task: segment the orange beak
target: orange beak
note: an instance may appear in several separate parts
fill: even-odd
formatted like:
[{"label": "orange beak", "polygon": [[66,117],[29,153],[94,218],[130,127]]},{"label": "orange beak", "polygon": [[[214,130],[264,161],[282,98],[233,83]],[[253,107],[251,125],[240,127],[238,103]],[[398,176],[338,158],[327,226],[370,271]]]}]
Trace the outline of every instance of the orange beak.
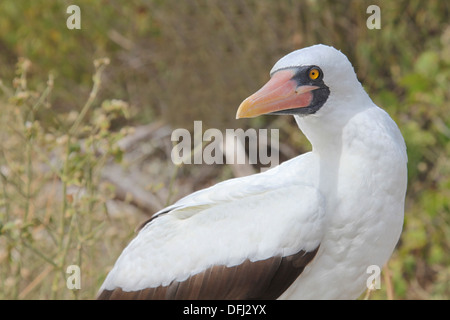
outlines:
[{"label": "orange beak", "polygon": [[320,87],[310,85],[298,86],[297,82],[293,79],[294,75],[294,71],[289,69],[276,72],[272,77],[262,88],[242,102],[237,111],[236,119],[243,118],[249,118],[279,111],[297,108],[306,107],[310,105],[313,98],[312,91]]}]

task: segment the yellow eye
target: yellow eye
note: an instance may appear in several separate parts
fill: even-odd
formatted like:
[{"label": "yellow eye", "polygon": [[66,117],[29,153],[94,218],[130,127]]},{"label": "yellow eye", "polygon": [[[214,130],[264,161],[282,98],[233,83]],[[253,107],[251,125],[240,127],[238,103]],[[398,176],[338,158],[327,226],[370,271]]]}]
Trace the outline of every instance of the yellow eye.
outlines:
[{"label": "yellow eye", "polygon": [[315,80],[319,77],[320,73],[320,71],[316,68],[312,68],[309,72],[309,77],[311,80]]}]

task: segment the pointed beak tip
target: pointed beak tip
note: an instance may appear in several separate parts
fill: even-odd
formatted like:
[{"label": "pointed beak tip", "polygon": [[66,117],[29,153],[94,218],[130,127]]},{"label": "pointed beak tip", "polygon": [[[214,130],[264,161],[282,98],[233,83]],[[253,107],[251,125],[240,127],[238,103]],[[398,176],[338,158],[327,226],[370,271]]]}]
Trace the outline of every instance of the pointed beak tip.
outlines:
[{"label": "pointed beak tip", "polygon": [[243,112],[239,112],[239,109],[236,115],[236,119],[241,119],[246,117],[241,113]]},{"label": "pointed beak tip", "polygon": [[247,118],[248,116],[246,111],[248,107],[248,98],[242,102],[238,108],[236,115],[236,119],[238,119]]}]

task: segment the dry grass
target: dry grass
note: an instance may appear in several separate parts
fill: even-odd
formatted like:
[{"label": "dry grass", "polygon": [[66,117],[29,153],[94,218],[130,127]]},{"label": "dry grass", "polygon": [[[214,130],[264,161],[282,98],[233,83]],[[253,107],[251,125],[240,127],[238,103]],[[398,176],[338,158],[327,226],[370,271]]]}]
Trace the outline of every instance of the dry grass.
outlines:
[{"label": "dry grass", "polygon": [[[106,7],[102,2],[80,1],[83,22],[81,32],[70,31],[60,25],[64,2],[49,4],[3,0],[0,6],[5,15],[0,25],[0,92],[0,299],[92,299],[108,270],[132,236],[134,228],[151,213],[147,202],[138,202],[132,193],[122,192],[101,173],[117,162],[129,179],[151,196],[151,207],[161,207],[190,192],[234,176],[233,167],[198,165],[175,167],[170,160],[170,138],[165,133],[179,127],[192,129],[193,120],[202,120],[205,128],[267,127],[280,129],[281,162],[309,149],[309,145],[290,117],[263,117],[239,122],[234,120],[236,108],[242,100],[267,80],[270,68],[279,57],[292,50],[317,43],[331,44],[346,53],[372,98],[389,112],[398,123],[407,141],[409,157],[409,180],[405,226],[401,241],[388,266],[390,272],[382,282],[382,289],[369,294],[370,299],[447,299],[450,295],[449,240],[450,192],[449,133],[448,100],[450,29],[448,22],[449,5],[444,1],[355,1],[349,2],[323,1],[146,1],[130,0],[126,4],[113,0]],[[154,134],[124,152],[117,142],[130,132],[124,129],[127,125],[154,124]],[[382,28],[377,32],[366,28],[366,9],[369,4],[378,4],[382,11]],[[68,290],[66,267],[72,264],[81,266],[82,290]],[[93,57],[110,56],[110,65],[101,59],[93,66]],[[32,60],[22,59],[13,67],[21,55]]]},{"label": "dry grass", "polygon": [[[44,128],[37,118],[40,112],[51,107],[48,98],[54,84],[51,76],[43,92],[35,91],[27,86],[27,73],[32,63],[23,58],[18,64],[16,77],[11,88],[2,83],[2,89],[9,99],[2,103],[2,122],[0,134],[2,140],[0,165],[2,210],[0,216],[0,266],[1,284],[0,297],[12,299],[41,298],[93,298],[92,291],[67,290],[66,285],[66,270],[68,265],[79,265],[82,271],[83,287],[96,288],[99,276],[94,270],[105,269],[108,261],[96,257],[117,254],[117,249],[123,242],[119,240],[130,236],[130,228],[118,228],[115,234],[103,234],[105,224],[108,219],[105,208],[107,193],[102,191],[98,173],[112,157],[120,153],[115,144],[124,134],[109,132],[109,124],[116,117],[126,112],[127,105],[118,101],[105,101],[92,119],[85,119],[96,98],[103,70],[109,62],[104,59],[95,61],[96,71],[93,77],[93,86],[89,97],[79,113],[73,113],[65,119],[66,123]],[[116,219],[121,222],[125,217]]]}]

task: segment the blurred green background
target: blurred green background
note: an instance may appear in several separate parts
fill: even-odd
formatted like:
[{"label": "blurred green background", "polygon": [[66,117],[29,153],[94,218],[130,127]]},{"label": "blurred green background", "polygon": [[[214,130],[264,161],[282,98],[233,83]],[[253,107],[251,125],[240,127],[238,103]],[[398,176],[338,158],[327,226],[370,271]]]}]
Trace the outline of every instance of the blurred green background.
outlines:
[{"label": "blurred green background", "polygon": [[[450,295],[450,91],[450,3],[444,0],[356,1],[269,1],[259,0],[243,1],[106,0],[100,1],[29,1],[1,0],[0,5],[0,178],[0,299],[92,299],[113,262],[132,236],[134,227],[152,211],[130,215],[125,208],[113,215],[107,203],[118,191],[100,179],[101,171],[112,159],[123,164],[124,153],[115,143],[128,133],[125,128],[154,124],[192,129],[194,120],[203,120],[203,128],[280,128],[280,141],[287,150],[281,156],[282,160],[311,148],[290,117],[267,117],[235,121],[235,112],[241,101],[267,81],[270,69],[279,58],[293,50],[318,43],[332,45],[345,53],[353,64],[360,80],[374,101],[391,115],[400,127],[407,143],[409,176],[404,229],[400,242],[384,273],[382,288],[370,294],[370,299],[448,299]],[[160,197],[162,205],[175,200],[185,193],[234,176],[228,166],[185,166],[177,169],[171,162],[167,149],[159,148],[158,162],[153,160],[145,190]],[[81,30],[69,30],[66,26],[67,6],[77,4],[81,10]],[[67,290],[67,266],[73,264],[81,266],[81,290]],[[374,4],[381,8],[381,29],[367,29],[367,7]]]}]

